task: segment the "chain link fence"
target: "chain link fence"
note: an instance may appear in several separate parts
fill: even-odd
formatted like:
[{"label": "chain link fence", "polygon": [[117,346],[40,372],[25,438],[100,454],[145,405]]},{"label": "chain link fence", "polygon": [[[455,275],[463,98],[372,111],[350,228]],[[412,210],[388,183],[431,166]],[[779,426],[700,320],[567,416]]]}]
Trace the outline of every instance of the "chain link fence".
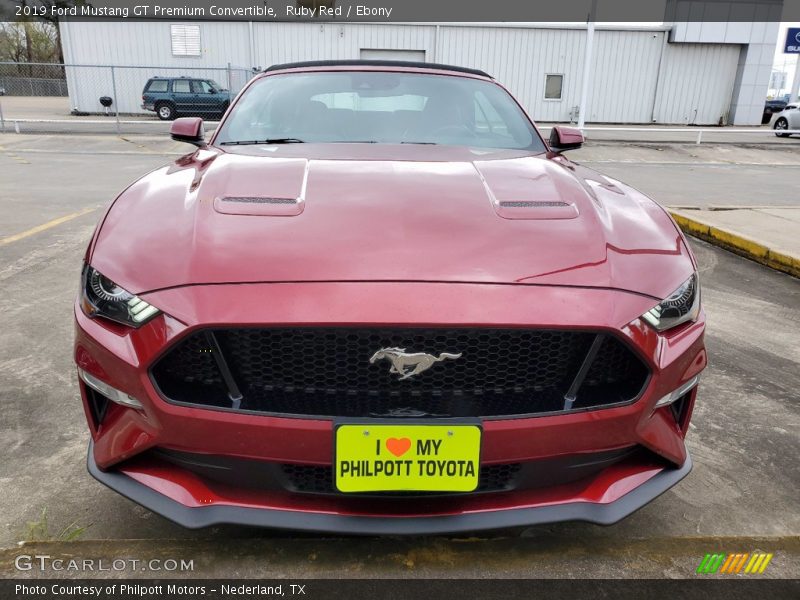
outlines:
[{"label": "chain link fence", "polygon": [[[222,67],[187,67],[60,64],[0,62],[0,131],[24,133],[156,133],[167,132],[169,125],[162,122],[180,116],[199,116],[212,121],[217,120],[230,102],[256,72],[251,69],[230,65]],[[167,105],[170,110],[158,110]]]},{"label": "chain link fence", "polygon": [[64,97],[68,95],[64,66],[59,64],[0,63],[0,94],[11,96],[40,97]]}]

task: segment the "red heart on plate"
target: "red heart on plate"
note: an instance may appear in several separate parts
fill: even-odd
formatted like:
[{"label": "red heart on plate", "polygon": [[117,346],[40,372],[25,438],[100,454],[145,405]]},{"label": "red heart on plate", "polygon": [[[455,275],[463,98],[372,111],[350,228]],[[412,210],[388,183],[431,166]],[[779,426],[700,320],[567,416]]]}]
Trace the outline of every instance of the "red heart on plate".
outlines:
[{"label": "red heart on plate", "polygon": [[386,442],[386,446],[389,451],[397,457],[399,457],[406,453],[411,447],[411,440],[408,438],[389,438]]}]

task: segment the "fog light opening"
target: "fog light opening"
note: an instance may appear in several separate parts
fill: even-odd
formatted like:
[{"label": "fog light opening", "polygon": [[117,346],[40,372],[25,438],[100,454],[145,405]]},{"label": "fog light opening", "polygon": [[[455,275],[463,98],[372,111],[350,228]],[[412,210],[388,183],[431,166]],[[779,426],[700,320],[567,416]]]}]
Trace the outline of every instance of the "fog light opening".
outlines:
[{"label": "fog light opening", "polygon": [[691,396],[691,391],[683,395],[675,402],[670,405],[669,408],[676,423],[681,431],[685,433],[688,426],[688,413]]},{"label": "fog light opening", "polygon": [[81,380],[88,386],[111,401],[124,406],[138,410],[143,410],[143,405],[135,398],[113,387],[97,378],[85,371],[79,368],[78,373]]}]

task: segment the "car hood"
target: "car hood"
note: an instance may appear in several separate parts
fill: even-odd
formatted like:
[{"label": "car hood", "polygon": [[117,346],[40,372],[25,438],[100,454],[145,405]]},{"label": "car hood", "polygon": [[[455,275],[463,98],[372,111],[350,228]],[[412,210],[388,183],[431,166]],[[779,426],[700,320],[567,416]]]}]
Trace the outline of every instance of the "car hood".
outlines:
[{"label": "car hood", "polygon": [[623,289],[663,298],[693,271],[692,260],[671,218],[657,204],[627,186],[562,158],[505,151],[493,152],[464,148],[357,145],[306,145],[250,147],[231,152],[200,150],[152,173],[133,184],[111,206],[95,238],[90,258],[93,266],[134,293],[185,285],[250,282],[344,281],[422,281],[581,286]]}]

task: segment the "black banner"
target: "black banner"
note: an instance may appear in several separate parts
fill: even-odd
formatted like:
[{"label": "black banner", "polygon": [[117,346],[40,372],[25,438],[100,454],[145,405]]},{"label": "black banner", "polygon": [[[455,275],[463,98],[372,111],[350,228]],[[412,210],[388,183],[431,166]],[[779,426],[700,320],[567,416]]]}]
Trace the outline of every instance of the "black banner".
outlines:
[{"label": "black banner", "polygon": [[649,599],[714,600],[795,599],[800,597],[800,580],[714,578],[683,580],[632,580],[626,579],[566,580],[417,579],[261,580],[183,580],[179,579],[155,580],[0,580],[0,597],[4,600],[21,600],[32,598],[43,600],[128,600],[145,599],[149,600],[206,599],[210,600],[284,598],[362,600],[374,599],[403,600],[435,598],[439,600],[473,598],[483,600],[506,600],[520,598],[554,600],[560,598],[601,600],[606,599]]},{"label": "black banner", "polygon": [[35,18],[49,20],[101,20],[105,19],[142,20],[154,19],[272,21],[410,22],[585,22],[592,16],[595,22],[775,22],[800,20],[800,0],[491,0],[356,0],[52,0],[0,0],[0,20],[12,21]]}]

